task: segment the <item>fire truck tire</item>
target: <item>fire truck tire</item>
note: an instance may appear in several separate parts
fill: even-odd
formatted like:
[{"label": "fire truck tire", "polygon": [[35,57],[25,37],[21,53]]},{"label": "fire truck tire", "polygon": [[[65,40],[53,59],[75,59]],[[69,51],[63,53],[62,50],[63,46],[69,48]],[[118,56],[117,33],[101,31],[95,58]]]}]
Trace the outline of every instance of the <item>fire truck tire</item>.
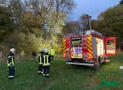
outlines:
[{"label": "fire truck tire", "polygon": [[96,69],[100,69],[101,67],[101,61],[100,56],[97,61]]}]

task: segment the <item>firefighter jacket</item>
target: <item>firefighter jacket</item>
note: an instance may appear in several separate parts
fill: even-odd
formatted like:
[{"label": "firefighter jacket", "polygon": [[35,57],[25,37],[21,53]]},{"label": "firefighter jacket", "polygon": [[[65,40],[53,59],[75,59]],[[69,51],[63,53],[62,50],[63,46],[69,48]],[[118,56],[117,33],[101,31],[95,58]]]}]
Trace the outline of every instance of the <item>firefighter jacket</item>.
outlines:
[{"label": "firefighter jacket", "polygon": [[42,55],[39,55],[39,65],[42,65],[42,59],[43,59]]},{"label": "firefighter jacket", "polygon": [[41,56],[43,56],[42,62],[43,66],[49,66],[50,64],[50,58],[49,54],[45,54]]},{"label": "firefighter jacket", "polygon": [[14,62],[15,64],[14,59],[14,54],[11,53],[11,51],[8,55],[7,65],[10,66],[14,66]]}]

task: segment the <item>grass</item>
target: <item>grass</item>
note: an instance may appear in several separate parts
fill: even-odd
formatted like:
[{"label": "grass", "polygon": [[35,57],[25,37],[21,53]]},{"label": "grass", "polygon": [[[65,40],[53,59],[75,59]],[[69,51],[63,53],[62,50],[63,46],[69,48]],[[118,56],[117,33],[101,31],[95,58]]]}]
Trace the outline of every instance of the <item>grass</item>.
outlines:
[{"label": "grass", "polygon": [[110,79],[116,79],[117,83],[118,81],[118,86],[113,88],[114,87],[106,88],[102,87],[98,89],[97,90],[123,90],[123,70],[120,70],[119,68],[122,64],[123,66],[123,54],[118,54],[117,56],[113,56],[109,58],[113,61],[112,62],[105,64],[102,65],[101,69],[97,70],[94,69],[89,67],[79,66],[66,65],[64,59],[63,59],[60,57],[56,57],[56,58],[51,65],[51,69],[50,74],[52,75],[48,78],[46,78],[42,76],[37,74],[37,69],[38,65],[36,60],[32,60],[18,61],[16,63],[16,76],[14,80],[9,80],[7,77],[8,71],[6,64],[7,63],[1,62],[0,65],[0,90],[96,90],[95,83],[100,80],[105,79],[105,80]]}]

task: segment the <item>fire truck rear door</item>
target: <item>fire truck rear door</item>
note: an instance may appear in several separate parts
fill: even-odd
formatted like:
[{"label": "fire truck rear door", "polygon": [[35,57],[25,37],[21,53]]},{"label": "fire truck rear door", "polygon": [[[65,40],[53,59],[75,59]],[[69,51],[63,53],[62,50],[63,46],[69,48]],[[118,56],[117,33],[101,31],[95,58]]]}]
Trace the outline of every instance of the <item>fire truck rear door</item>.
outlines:
[{"label": "fire truck rear door", "polygon": [[114,37],[108,37],[106,38],[105,39],[105,54],[108,55],[116,55],[116,38]]}]

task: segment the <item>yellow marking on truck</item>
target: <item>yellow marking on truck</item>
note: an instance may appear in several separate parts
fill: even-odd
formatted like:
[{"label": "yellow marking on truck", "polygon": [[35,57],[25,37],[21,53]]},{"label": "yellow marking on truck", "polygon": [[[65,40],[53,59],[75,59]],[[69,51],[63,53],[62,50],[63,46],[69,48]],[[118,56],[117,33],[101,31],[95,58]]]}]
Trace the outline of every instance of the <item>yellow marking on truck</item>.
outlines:
[{"label": "yellow marking on truck", "polygon": [[87,41],[88,53],[88,58],[89,60],[93,58],[93,57],[92,44],[92,35],[88,35],[87,37]]}]

